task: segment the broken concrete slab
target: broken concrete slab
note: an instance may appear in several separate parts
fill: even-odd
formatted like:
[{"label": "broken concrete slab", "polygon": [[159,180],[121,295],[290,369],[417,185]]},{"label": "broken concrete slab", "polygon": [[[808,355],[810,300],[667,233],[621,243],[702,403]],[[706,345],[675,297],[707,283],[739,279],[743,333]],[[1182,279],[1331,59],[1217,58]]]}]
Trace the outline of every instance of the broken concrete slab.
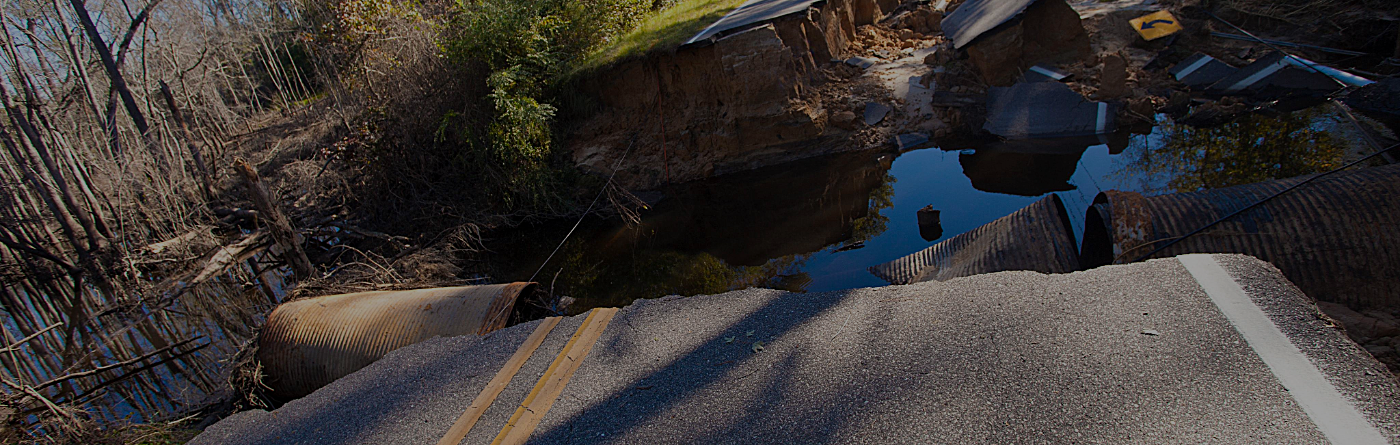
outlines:
[{"label": "broken concrete slab", "polygon": [[1088,101],[1064,84],[1047,82],[1018,83],[1010,87],[994,87],[988,90],[987,119],[983,129],[993,134],[1007,138],[1044,138],[1082,136],[1108,133],[1114,130],[1115,112],[1108,103]]},{"label": "broken concrete slab", "polygon": [[873,103],[867,103],[864,109],[864,122],[868,125],[875,125],[883,121],[887,114],[891,111],[890,107],[882,104],[871,102]]}]

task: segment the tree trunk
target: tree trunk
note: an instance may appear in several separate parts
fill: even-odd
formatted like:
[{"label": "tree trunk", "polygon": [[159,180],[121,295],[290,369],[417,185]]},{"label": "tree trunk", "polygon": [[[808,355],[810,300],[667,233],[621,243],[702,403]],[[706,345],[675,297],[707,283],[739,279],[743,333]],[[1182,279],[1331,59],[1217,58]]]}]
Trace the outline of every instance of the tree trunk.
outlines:
[{"label": "tree trunk", "polygon": [[[147,143],[149,149],[163,173],[169,169],[164,168],[165,160],[156,148],[149,133],[150,129],[144,114],[140,109],[120,69],[118,62],[103,39],[85,7],[84,0],[69,0],[71,5],[94,49],[98,54],[104,68],[110,78],[113,89],[117,94],[141,136]],[[112,113],[108,113],[108,127],[114,127],[115,123]]]},{"label": "tree trunk", "polygon": [[96,96],[87,70],[86,61],[78,52],[77,45],[64,17],[59,0],[52,0],[55,11],[58,16],[57,23],[63,39],[64,46],[72,60],[70,64],[77,79],[81,85],[89,107],[96,121],[104,123],[103,132],[106,134],[111,151],[110,153],[114,158],[120,155],[121,151],[120,139],[115,126],[115,120],[109,118],[103,113]]},{"label": "tree trunk", "polygon": [[159,81],[160,91],[167,105],[178,128],[180,136],[190,153],[202,183],[200,189],[206,199],[214,199],[212,175],[207,167],[200,149],[194,142],[186,122],[177,104],[169,87],[164,81]]},{"label": "tree trunk", "polygon": [[298,279],[305,279],[312,276],[314,269],[301,245],[299,237],[294,231],[272,196],[268,193],[256,171],[242,159],[235,159],[235,168],[243,178],[249,190],[250,197],[261,214],[270,231],[275,243],[281,248],[282,254],[289,264]]}]

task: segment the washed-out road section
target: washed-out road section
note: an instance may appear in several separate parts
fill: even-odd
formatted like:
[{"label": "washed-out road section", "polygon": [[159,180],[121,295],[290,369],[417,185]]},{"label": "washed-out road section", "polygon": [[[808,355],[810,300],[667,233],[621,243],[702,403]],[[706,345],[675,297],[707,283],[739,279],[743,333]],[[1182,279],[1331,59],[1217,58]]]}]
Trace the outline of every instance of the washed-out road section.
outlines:
[{"label": "washed-out road section", "polygon": [[820,0],[749,0],[716,21],[688,40],[684,45],[690,45],[709,40],[727,31],[739,30],[769,21],[780,17],[805,11]]},{"label": "washed-out road section", "polygon": [[[1271,265],[1246,256],[1195,255],[1058,275],[1006,272],[918,284],[806,294],[754,289],[715,295],[638,301],[618,313],[532,436],[530,443],[1224,443],[1326,443],[1328,439],[1400,443],[1400,388],[1384,367],[1353,343]],[[192,444],[331,444],[436,443],[539,322],[531,322],[479,337],[439,338],[395,351],[371,366],[271,412],[247,411],[223,420],[204,431]],[[489,444],[584,319],[578,315],[562,320],[482,417],[463,443]]]}]

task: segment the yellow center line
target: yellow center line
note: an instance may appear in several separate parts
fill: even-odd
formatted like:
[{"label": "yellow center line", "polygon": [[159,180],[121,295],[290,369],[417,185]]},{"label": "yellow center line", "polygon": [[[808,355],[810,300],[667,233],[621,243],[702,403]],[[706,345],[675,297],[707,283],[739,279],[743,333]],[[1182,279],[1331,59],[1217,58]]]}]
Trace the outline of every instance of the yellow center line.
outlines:
[{"label": "yellow center line", "polygon": [[577,370],[618,310],[614,308],[600,308],[592,311],[553,362],[527,397],[492,443],[494,445],[512,445],[524,443],[560,395],[574,372]]},{"label": "yellow center line", "polygon": [[509,359],[503,367],[486,386],[465,412],[460,416],[438,443],[438,445],[457,445],[470,431],[474,425],[508,384],[523,365],[543,342],[547,335],[560,321],[562,317],[549,317],[544,320]]}]

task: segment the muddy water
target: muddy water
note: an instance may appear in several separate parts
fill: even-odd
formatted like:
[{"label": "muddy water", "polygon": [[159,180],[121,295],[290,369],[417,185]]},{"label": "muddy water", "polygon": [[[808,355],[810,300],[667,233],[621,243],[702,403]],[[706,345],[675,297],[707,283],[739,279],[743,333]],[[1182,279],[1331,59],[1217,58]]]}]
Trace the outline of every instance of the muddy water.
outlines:
[{"label": "muddy water", "polygon": [[[1077,237],[1082,236],[1084,213],[1098,192],[1111,189],[1155,194],[1226,186],[1329,170],[1359,151],[1337,131],[1326,131],[1329,116],[1313,111],[1270,118],[1253,117],[1206,130],[1163,123],[1147,135],[1045,141],[997,142],[962,150],[924,149],[905,152],[852,152],[811,159],[665,188],[654,206],[643,211],[637,225],[590,216],[547,265],[540,266],[574,222],[563,221],[499,237],[492,245],[507,265],[497,279],[538,281],[556,294],[577,299],[568,311],[576,313],[597,306],[622,306],[637,298],[715,293],[753,286],[799,291],[822,291],[886,285],[866,268],[901,257],[1016,211],[1051,193],[1059,196],[1066,206]],[[928,242],[919,235],[915,211],[929,204],[941,211],[942,237]]]}]

